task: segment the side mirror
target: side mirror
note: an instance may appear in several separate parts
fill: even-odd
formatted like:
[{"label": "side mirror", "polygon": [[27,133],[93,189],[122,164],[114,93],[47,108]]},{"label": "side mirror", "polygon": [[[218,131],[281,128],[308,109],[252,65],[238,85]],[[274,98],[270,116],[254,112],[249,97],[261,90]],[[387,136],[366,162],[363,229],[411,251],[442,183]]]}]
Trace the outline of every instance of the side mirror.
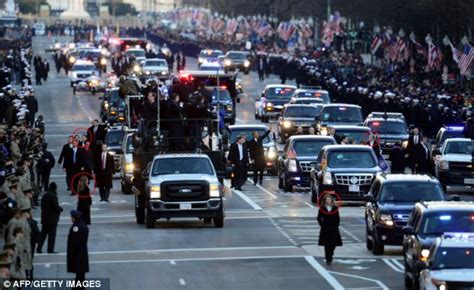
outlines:
[{"label": "side mirror", "polygon": [[414,231],[413,227],[409,226],[406,226],[402,228],[402,232],[406,235],[410,235],[414,234]]},{"label": "side mirror", "polygon": [[415,264],[415,266],[417,270],[421,270],[429,268],[429,263],[425,261],[417,261]]},{"label": "side mirror", "polygon": [[461,201],[461,199],[459,195],[452,195],[450,198],[451,201]]}]

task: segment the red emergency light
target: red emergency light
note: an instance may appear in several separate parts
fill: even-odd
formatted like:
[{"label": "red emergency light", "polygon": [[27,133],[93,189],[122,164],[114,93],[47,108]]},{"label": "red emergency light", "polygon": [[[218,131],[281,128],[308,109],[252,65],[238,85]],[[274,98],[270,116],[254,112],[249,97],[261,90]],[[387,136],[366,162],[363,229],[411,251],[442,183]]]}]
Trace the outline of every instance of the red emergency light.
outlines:
[{"label": "red emergency light", "polygon": [[373,122],[372,125],[377,127],[380,126],[380,122]]}]

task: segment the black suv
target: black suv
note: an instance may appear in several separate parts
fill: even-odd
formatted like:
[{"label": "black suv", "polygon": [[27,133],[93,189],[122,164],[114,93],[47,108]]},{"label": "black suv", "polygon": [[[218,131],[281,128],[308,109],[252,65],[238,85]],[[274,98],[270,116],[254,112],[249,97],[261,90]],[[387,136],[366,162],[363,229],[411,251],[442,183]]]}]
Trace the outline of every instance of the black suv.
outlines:
[{"label": "black suv", "polygon": [[317,127],[318,131],[323,133],[327,128],[328,126],[335,125],[362,125],[363,121],[361,107],[357,105],[349,104],[327,104],[322,107],[321,114]]},{"label": "black suv", "polygon": [[[221,111],[222,109],[223,111],[224,122],[232,125],[235,124],[236,113],[232,98],[229,92],[226,87],[222,87],[218,88],[214,86],[211,90],[212,94],[212,100],[210,104],[213,108],[217,108],[218,103]],[[217,110],[213,114],[214,118],[217,118]],[[219,96],[217,95],[219,91]]]},{"label": "black suv", "polygon": [[366,207],[365,213],[366,229],[366,244],[368,250],[372,250],[375,255],[381,255],[384,251],[384,245],[402,245],[403,239],[403,234],[402,229],[406,224],[410,214],[416,202],[421,200],[428,201],[442,201],[447,199],[438,180],[431,176],[427,175],[395,174],[381,174],[376,177],[372,186],[366,197],[368,201]]},{"label": "black suv", "polygon": [[104,143],[107,144],[108,151],[114,158],[115,168],[115,172],[119,172],[121,168],[121,159],[124,153],[122,149],[122,145],[124,137],[128,130],[124,127],[117,126],[115,127],[111,127],[107,132]]},{"label": "black suv", "polygon": [[102,98],[100,113],[100,116],[103,122],[107,122],[112,125],[119,123],[125,123],[126,119],[126,104],[125,100],[120,97],[119,92],[119,88],[117,87],[115,88],[107,89]]},{"label": "black suv", "polygon": [[244,74],[248,74],[250,70],[250,66],[251,64],[248,58],[248,53],[244,51],[229,51],[225,54],[224,58],[223,65],[225,72],[230,71],[238,69],[244,72]]},{"label": "black suv", "polygon": [[378,160],[373,150],[370,146],[362,145],[331,145],[323,147],[319,154],[315,168],[311,170],[311,186],[312,201],[316,202],[321,194],[327,191],[335,191],[343,200],[360,201],[364,200],[364,196],[369,191],[376,174],[383,171],[378,165]]},{"label": "black suv", "polygon": [[310,187],[310,173],[312,168],[316,167],[318,154],[324,145],[333,145],[336,143],[333,137],[323,136],[318,136],[302,135],[300,136],[291,136],[285,147],[283,156],[279,158],[278,165],[279,188],[284,190],[286,192],[293,190],[293,186],[304,187]]},{"label": "black suv", "polygon": [[320,112],[319,108],[311,105],[293,104],[289,104],[284,107],[279,118],[278,126],[278,130],[282,143],[283,143],[296,132],[298,127],[302,127],[304,133],[308,133],[310,127],[313,127],[315,123],[315,119],[319,116]]},{"label": "black suv", "polygon": [[365,120],[364,125],[371,128],[373,133],[377,135],[380,139],[380,146],[383,154],[389,154],[397,142],[401,144],[405,149],[408,143],[408,127],[403,116],[397,117],[396,113],[388,113],[382,117],[378,115],[373,115],[376,113],[372,113],[372,117],[371,115]]},{"label": "black suv", "polygon": [[419,270],[417,266],[417,261],[427,261],[430,254],[430,250],[437,238],[441,236],[446,232],[474,232],[474,202],[445,201],[443,202],[421,202],[416,204],[411,214],[407,224],[403,229],[404,236],[403,241],[403,251],[405,270],[404,276],[405,280],[405,285],[409,288],[417,288],[419,285]]}]

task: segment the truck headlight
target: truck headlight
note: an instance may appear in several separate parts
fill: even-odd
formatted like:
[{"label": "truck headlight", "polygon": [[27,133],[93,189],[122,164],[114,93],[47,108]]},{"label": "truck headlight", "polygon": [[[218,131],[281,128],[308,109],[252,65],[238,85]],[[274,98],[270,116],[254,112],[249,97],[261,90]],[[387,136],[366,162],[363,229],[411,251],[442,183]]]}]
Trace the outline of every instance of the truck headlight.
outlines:
[{"label": "truck headlight", "polygon": [[247,60],[245,60],[244,63],[244,67],[249,67],[250,66],[250,62]]},{"label": "truck headlight", "polygon": [[287,129],[292,127],[292,125],[291,121],[286,121],[288,120],[284,121],[283,122],[283,128]]},{"label": "truck headlight", "polygon": [[68,61],[72,64],[73,63],[77,60],[76,59],[74,56],[70,56],[72,57],[69,57]]},{"label": "truck headlight", "polygon": [[430,254],[430,250],[428,249],[423,249],[420,254],[420,260],[423,261],[427,261],[428,258]]},{"label": "truck headlight", "polygon": [[392,216],[389,214],[381,214],[379,218],[379,219],[381,223],[386,225],[389,226],[393,226],[394,224],[393,219],[392,221]]},{"label": "truck headlight", "polygon": [[271,109],[272,111],[274,106],[273,103],[269,102],[267,104],[266,102],[265,109],[270,111]]},{"label": "truck headlight", "polygon": [[270,160],[275,159],[277,155],[276,150],[274,147],[270,147],[267,152],[267,159]]},{"label": "truck headlight", "polygon": [[161,190],[160,185],[155,185],[151,187],[150,192],[150,198],[154,199],[158,199],[161,198]]},{"label": "truck headlight", "polygon": [[231,60],[227,59],[224,61],[224,66],[230,66],[232,64]]},{"label": "truck headlight", "polygon": [[219,184],[210,184],[210,197],[220,197],[220,188]]},{"label": "truck headlight", "polygon": [[147,75],[150,75],[150,71],[145,71],[146,76]]},{"label": "truck headlight", "polygon": [[134,65],[133,67],[133,71],[136,73],[140,72],[140,66],[138,65]]},{"label": "truck headlight", "polygon": [[114,151],[108,151],[108,155],[109,154],[113,156],[117,153]]},{"label": "truck headlight", "polygon": [[402,149],[406,149],[408,145],[408,140],[406,140],[402,142]]},{"label": "truck headlight", "polygon": [[447,288],[446,282],[442,280],[437,280],[439,279],[432,278],[431,280],[432,284],[436,286],[438,290],[446,290]]},{"label": "truck headlight", "polygon": [[290,161],[289,159],[288,167],[288,171],[291,172],[296,172],[298,171],[297,166],[296,160],[295,159],[291,159]]},{"label": "truck headlight", "polygon": [[126,163],[125,166],[125,171],[128,173],[132,173],[134,169],[134,164],[132,163]]},{"label": "truck headlight", "polygon": [[107,110],[109,109],[109,104],[110,103],[106,102],[104,104],[104,109]]},{"label": "truck headlight", "polygon": [[323,184],[328,185],[332,185],[333,183],[331,173],[326,171],[326,172],[323,173]]},{"label": "truck headlight", "polygon": [[103,57],[100,61],[100,64],[104,66],[107,64],[107,60],[104,58]]},{"label": "truck headlight", "polygon": [[204,58],[200,57],[198,59],[199,64],[205,63],[203,62],[205,61]]},{"label": "truck headlight", "polygon": [[439,164],[440,164],[440,169],[445,170],[449,170],[449,162],[444,160],[441,160]]},{"label": "truck headlight", "polygon": [[167,71],[161,71],[161,75],[167,75]]}]

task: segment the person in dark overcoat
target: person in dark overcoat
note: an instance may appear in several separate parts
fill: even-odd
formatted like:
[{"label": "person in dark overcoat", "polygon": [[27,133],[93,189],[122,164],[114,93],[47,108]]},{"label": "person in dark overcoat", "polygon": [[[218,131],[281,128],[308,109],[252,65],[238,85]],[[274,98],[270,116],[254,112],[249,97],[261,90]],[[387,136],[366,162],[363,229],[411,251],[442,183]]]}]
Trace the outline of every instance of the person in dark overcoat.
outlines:
[{"label": "person in dark overcoat", "polygon": [[271,131],[269,129],[264,135],[260,136],[256,131],[252,133],[252,139],[248,143],[248,147],[250,159],[253,163],[254,168],[253,173],[253,177],[254,185],[257,185],[257,180],[262,186],[264,171],[266,167],[266,160],[265,153],[263,145],[263,140],[269,135]]},{"label": "person in dark overcoat", "polygon": [[185,132],[184,129],[184,104],[180,101],[180,97],[177,93],[168,101],[167,112],[168,116],[170,120],[168,124],[169,134],[170,151],[182,151],[183,149]]},{"label": "person in dark overcoat", "polygon": [[420,142],[414,146],[413,152],[413,156],[415,171],[418,174],[430,173],[431,162],[430,157],[431,156],[430,151],[428,145],[428,141],[426,136],[422,136]]},{"label": "person in dark overcoat", "polygon": [[391,173],[404,173],[405,169],[405,158],[403,150],[400,145],[400,142],[396,142],[394,146],[391,152],[390,151],[389,159],[391,163]]},{"label": "person in dark overcoat", "polygon": [[48,238],[48,253],[54,253],[55,240],[56,236],[57,227],[59,220],[60,215],[63,210],[62,206],[59,206],[57,194],[57,186],[55,182],[52,182],[49,186],[49,191],[45,194],[43,196],[41,200],[41,222],[42,226],[41,231],[40,238],[38,242],[37,251],[38,253],[42,253],[42,248],[47,236]]},{"label": "person in dark overcoat", "polygon": [[99,189],[100,197],[100,201],[109,202],[110,189],[113,187],[112,183],[113,175],[115,172],[115,168],[114,159],[112,155],[108,154],[107,149],[107,145],[102,143],[101,148],[101,153],[96,155],[96,158],[94,166],[94,171],[96,175],[96,185]]},{"label": "person in dark overcoat", "polygon": [[340,220],[339,210],[331,194],[327,194],[322,197],[317,218],[318,224],[321,226],[318,244],[325,247],[325,254],[326,264],[330,265],[332,262],[334,251],[337,246],[342,246],[342,241],[340,233],[338,228]]},{"label": "person in dark overcoat", "polygon": [[415,169],[414,150],[415,146],[420,143],[421,139],[421,137],[420,132],[418,128],[414,128],[408,139],[407,145],[407,149],[406,150],[408,154],[408,164],[413,174],[414,172],[415,174]]},{"label": "person in dark overcoat", "polygon": [[[71,211],[71,218],[73,223],[69,231],[67,243],[67,273],[76,273],[75,282],[83,282],[85,279],[85,273],[89,272],[89,268],[88,249],[87,245],[88,241],[89,230],[86,224],[82,219],[82,214],[78,211]],[[85,289],[77,287],[74,289]]]},{"label": "person in dark overcoat", "polygon": [[[77,184],[79,179],[77,175],[85,169],[85,161],[83,149],[78,147],[78,141],[74,138],[72,142],[72,147],[66,150],[64,158],[64,163],[63,165],[66,171],[66,174],[70,176],[68,187],[71,187],[71,189],[77,188]],[[73,191],[70,195],[74,195]]]},{"label": "person in dark overcoat", "polygon": [[245,145],[246,137],[242,135],[237,138],[235,143],[231,144],[228,156],[228,159],[232,166],[234,175],[232,181],[232,185],[237,190],[241,190],[241,187],[245,182],[249,157],[247,146]]},{"label": "person in dark overcoat", "polygon": [[80,178],[78,185],[77,191],[78,199],[77,210],[81,212],[83,221],[88,225],[92,224],[91,223],[91,209],[92,202],[91,193],[88,185],[89,181],[89,179],[87,175],[81,175]]}]

